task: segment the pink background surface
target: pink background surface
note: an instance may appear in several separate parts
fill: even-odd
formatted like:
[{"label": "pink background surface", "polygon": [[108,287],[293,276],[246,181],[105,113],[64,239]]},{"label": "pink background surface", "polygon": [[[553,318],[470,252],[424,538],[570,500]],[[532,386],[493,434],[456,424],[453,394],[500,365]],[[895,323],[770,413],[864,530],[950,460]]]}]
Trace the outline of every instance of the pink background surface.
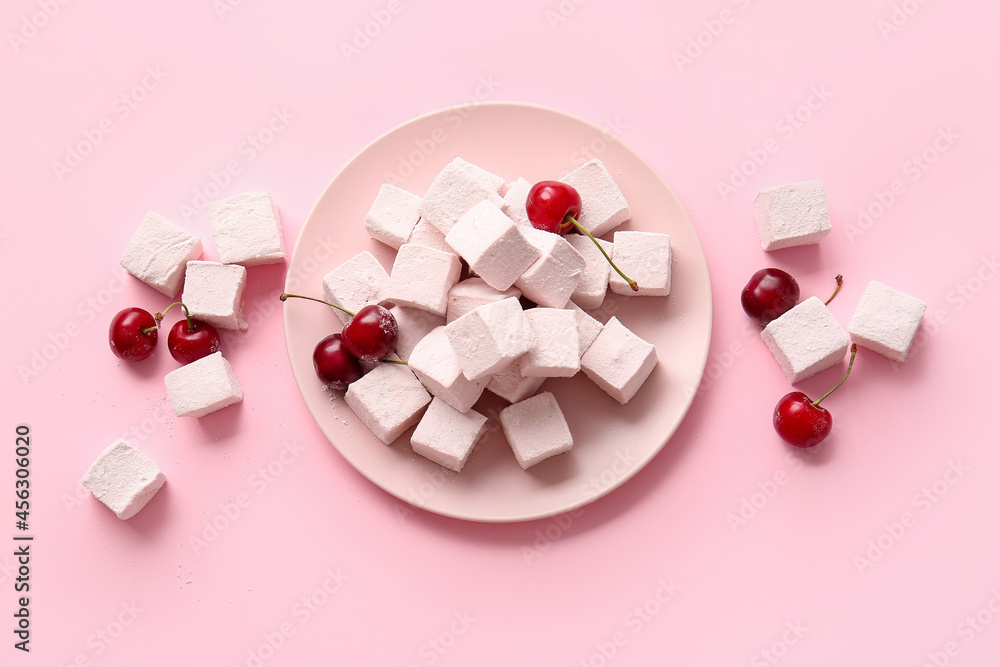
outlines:
[{"label": "pink background surface", "polygon": [[[742,0],[712,3],[510,2],[498,7],[446,1],[341,3],[187,2],[151,9],[138,3],[15,1],[1,11],[5,146],[1,160],[6,207],[0,226],[0,255],[9,311],[3,333],[6,454],[1,455],[0,609],[9,629],[15,605],[13,430],[21,422],[32,427],[31,654],[16,651],[5,628],[0,663],[42,665],[650,665],[994,665],[1000,652],[1000,549],[994,512],[1000,501],[994,416],[998,274],[995,210],[986,197],[997,185],[998,8],[987,0],[922,4],[914,0],[826,3]],[[326,183],[368,142],[400,123],[441,107],[486,100],[517,100],[557,107],[602,126],[642,153],[674,188],[700,232],[712,273],[716,319],[706,379],[689,415],[662,453],[624,487],[575,513],[524,524],[478,525],[415,511],[368,483],[329,446],[307,412],[290,374],[277,300],[283,266],[250,270],[249,333],[223,341],[247,393],[243,403],[200,420],[174,419],[165,403],[161,376],[175,366],[164,350],[139,367],[118,363],[107,350],[107,325],[114,313],[131,304],[160,310],[168,300],[117,269],[122,250],[148,208],[209,239],[203,200],[253,190],[270,190],[280,206],[289,247]],[[913,357],[899,367],[863,349],[850,382],[825,403],[836,419],[834,434],[818,454],[798,456],[776,439],[769,413],[789,386],[738,306],[738,292],[753,271],[769,264],[792,271],[806,294],[828,294],[836,272],[847,280],[831,310],[845,325],[866,283],[877,278],[930,304]],[[769,254],[761,252],[749,210],[758,188],[812,178],[825,180],[835,230],[818,246]],[[116,437],[128,435],[164,469],[169,481],[139,516],[122,523],[77,484],[94,457]],[[812,395],[832,385],[841,371],[832,369],[801,384]],[[68,172],[53,166],[81,143],[87,155]],[[219,175],[229,162],[239,169],[227,184]]]}]

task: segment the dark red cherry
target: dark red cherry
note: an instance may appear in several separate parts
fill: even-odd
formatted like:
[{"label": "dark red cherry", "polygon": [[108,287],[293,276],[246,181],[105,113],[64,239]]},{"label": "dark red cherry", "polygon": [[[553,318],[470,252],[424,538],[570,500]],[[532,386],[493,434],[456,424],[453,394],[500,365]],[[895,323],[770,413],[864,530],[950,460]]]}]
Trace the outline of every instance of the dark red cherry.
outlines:
[{"label": "dark red cherry", "polygon": [[395,350],[398,336],[398,324],[389,310],[380,305],[368,305],[360,309],[345,326],[341,333],[344,346],[353,355],[361,361],[372,363],[384,359]]},{"label": "dark red cherry", "polygon": [[152,314],[141,308],[134,307],[125,309],[116,314],[111,323],[109,330],[109,343],[114,354],[125,361],[138,361],[148,358],[154,350],[158,339],[158,332],[157,323]]},{"label": "dark red cherry", "polygon": [[348,352],[339,333],[335,333],[323,338],[314,349],[313,360],[315,371],[320,380],[334,389],[342,391],[347,389],[349,384],[362,376],[362,369],[358,359]]},{"label": "dark red cherry", "polygon": [[795,447],[804,448],[814,446],[826,438],[832,430],[833,419],[829,411],[819,405],[820,403],[844,383],[852,369],[858,346],[852,344],[850,361],[845,374],[838,384],[817,400],[813,402],[804,392],[792,392],[782,397],[775,408],[772,419],[775,430],[784,440]]},{"label": "dark red cherry", "polygon": [[219,351],[221,344],[220,336],[214,326],[209,323],[193,319],[181,319],[172,326],[168,333],[167,343],[170,354],[177,361],[183,364],[187,364]]},{"label": "dark red cherry", "polygon": [[800,288],[795,278],[785,271],[775,268],[766,268],[755,272],[741,293],[742,306],[747,315],[759,325],[764,326],[797,305],[800,297]]}]

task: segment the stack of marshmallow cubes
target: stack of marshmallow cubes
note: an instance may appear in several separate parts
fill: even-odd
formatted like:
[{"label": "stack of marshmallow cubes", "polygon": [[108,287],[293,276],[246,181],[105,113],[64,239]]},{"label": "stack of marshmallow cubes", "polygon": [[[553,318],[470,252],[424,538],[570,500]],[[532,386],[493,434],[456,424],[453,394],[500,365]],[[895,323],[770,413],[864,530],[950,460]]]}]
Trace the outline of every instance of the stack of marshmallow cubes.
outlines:
[{"label": "stack of marshmallow cubes", "polygon": [[[628,403],[656,366],[655,349],[614,318],[604,325],[585,311],[601,307],[608,289],[630,296],[636,294],[626,286],[620,292],[604,257],[588,238],[572,234],[565,237],[531,227],[525,205],[532,184],[520,177],[508,185],[503,178],[457,157],[437,175],[422,198],[390,184],[382,184],[364,221],[369,236],[397,250],[390,272],[369,252],[361,252],[333,269],[321,282],[326,300],[352,310],[377,302],[390,307],[400,327],[396,356],[409,365],[381,364],[348,387],[344,400],[380,441],[388,445],[416,423],[410,442],[413,451],[452,470],[461,471],[486,428],[487,418],[472,408],[487,390],[512,404],[500,411],[499,421],[517,461],[524,469],[573,447],[573,436],[552,393],[539,391],[546,378],[584,374],[619,403]],[[610,256],[633,273],[642,288],[638,295],[664,296],[670,293],[671,244],[667,234],[616,230],[613,241],[599,240]],[[627,202],[602,161],[595,159],[562,178],[582,195],[580,223],[595,235],[608,234],[632,216]],[[522,297],[538,305],[525,310]],[[460,281],[464,263],[470,276]]]}]

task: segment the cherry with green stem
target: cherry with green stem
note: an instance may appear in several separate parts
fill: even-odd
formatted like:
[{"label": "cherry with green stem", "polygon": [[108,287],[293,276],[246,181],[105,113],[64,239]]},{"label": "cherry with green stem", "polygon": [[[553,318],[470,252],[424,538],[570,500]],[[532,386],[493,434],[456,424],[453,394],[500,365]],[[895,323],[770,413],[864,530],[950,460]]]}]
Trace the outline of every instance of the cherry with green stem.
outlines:
[{"label": "cherry with green stem", "polygon": [[317,302],[338,309],[352,317],[340,333],[343,346],[348,352],[361,361],[371,363],[385,360],[395,349],[398,338],[398,324],[390,311],[378,304],[364,306],[355,313],[341,306],[313,297],[284,293],[279,297],[283,302],[289,298],[300,298]]},{"label": "cherry with green stem", "polygon": [[801,448],[812,447],[826,438],[832,430],[832,415],[819,404],[840,387],[851,373],[857,352],[857,345],[852,343],[850,360],[846,371],[840,382],[814,402],[804,392],[792,392],[781,398],[775,408],[772,420],[775,431],[787,442],[793,446]]}]

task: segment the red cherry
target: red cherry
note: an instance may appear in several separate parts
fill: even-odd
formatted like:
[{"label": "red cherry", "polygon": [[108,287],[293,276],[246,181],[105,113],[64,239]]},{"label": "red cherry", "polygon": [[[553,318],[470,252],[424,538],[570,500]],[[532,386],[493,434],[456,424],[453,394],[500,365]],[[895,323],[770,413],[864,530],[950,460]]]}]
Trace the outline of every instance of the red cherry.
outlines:
[{"label": "red cherry", "polygon": [[196,319],[185,319],[178,320],[169,330],[167,342],[170,354],[177,361],[183,364],[190,363],[218,351],[221,346],[220,336],[213,325]]},{"label": "red cherry", "polygon": [[344,347],[361,361],[372,363],[384,359],[395,350],[398,336],[398,324],[389,310],[380,305],[369,305],[360,309],[341,331]]},{"label": "red cherry", "polygon": [[530,189],[526,202],[526,210],[529,220],[534,228],[560,234],[564,234],[574,228],[574,224],[566,218],[578,218],[582,208],[582,200],[576,189],[569,185],[558,181],[542,181],[537,183]]},{"label": "red cherry", "polygon": [[764,326],[797,305],[800,295],[800,288],[795,278],[785,271],[775,268],[766,268],[755,272],[741,293],[742,306],[747,315],[759,325]]},{"label": "red cherry", "polygon": [[149,357],[154,350],[158,339],[158,333],[157,322],[152,314],[141,308],[134,307],[125,309],[116,314],[111,323],[109,331],[109,343],[114,354],[125,361],[140,361]]},{"label": "red cherry", "polygon": [[320,380],[334,389],[342,391],[347,389],[348,385],[362,376],[362,369],[358,359],[348,352],[339,333],[335,333],[323,338],[314,349],[313,360],[315,371]]},{"label": "red cherry", "polygon": [[857,346],[852,344],[850,361],[844,376],[838,384],[816,401],[812,401],[802,392],[792,392],[781,398],[775,408],[772,419],[775,430],[784,440],[795,447],[804,448],[814,446],[826,438],[832,430],[832,415],[819,403],[842,385],[850,373],[856,356]]}]

